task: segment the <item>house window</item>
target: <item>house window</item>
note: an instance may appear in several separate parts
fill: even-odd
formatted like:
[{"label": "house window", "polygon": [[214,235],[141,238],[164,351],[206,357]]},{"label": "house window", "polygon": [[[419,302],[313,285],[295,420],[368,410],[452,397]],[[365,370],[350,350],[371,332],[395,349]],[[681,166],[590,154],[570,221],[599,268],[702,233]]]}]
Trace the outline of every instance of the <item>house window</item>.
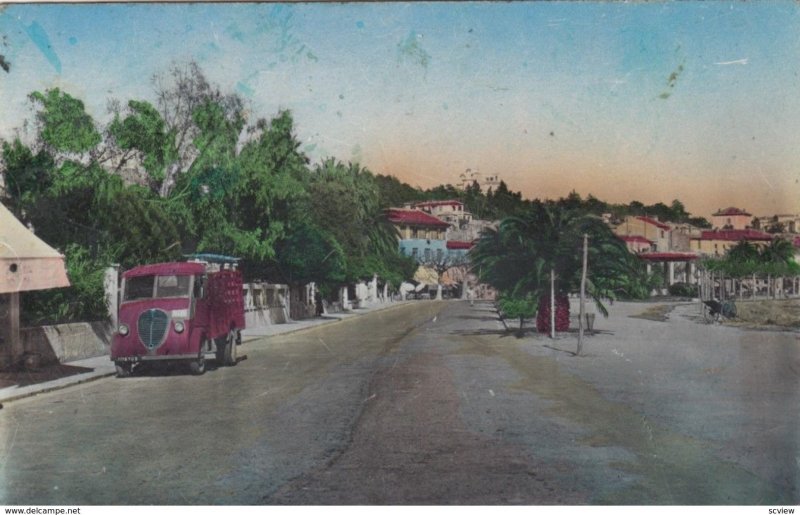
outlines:
[{"label": "house window", "polygon": [[436,254],[436,260],[439,262],[441,262],[443,257],[443,250],[441,249],[437,249]]},{"label": "house window", "polygon": [[412,257],[417,258],[418,256],[418,248],[413,248],[412,247],[411,252]]},{"label": "house window", "polygon": [[430,260],[431,256],[431,250],[430,248],[426,248],[424,251],[425,260],[428,261]]}]

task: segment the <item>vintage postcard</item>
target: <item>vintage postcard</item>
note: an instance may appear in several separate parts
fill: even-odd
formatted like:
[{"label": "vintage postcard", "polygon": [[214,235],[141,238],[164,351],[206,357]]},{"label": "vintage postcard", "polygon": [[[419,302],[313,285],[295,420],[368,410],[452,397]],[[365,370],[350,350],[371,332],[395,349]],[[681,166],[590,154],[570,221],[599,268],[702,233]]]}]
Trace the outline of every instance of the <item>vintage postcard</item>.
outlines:
[{"label": "vintage postcard", "polygon": [[800,5],[796,2],[566,2],[0,3],[0,504],[29,513],[77,514],[104,506],[343,506],[589,506],[598,505],[756,507],[759,513],[790,513],[800,501],[800,265]]}]

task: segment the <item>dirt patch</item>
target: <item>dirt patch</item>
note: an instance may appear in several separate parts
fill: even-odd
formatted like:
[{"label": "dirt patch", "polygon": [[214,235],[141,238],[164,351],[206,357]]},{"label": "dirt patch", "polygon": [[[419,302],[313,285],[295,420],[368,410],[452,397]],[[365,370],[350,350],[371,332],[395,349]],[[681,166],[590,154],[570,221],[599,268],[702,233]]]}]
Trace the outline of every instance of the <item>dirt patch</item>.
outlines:
[{"label": "dirt patch", "polygon": [[26,386],[59,379],[63,377],[90,372],[94,369],[68,365],[59,364],[33,369],[26,369],[21,367],[17,369],[0,372],[0,388],[15,386]]},{"label": "dirt patch", "polygon": [[740,302],[736,302],[737,310],[737,318],[731,321],[735,324],[743,324],[753,327],[778,327],[796,329],[800,329],[800,300],[796,299],[786,299],[784,300],[771,300]]},{"label": "dirt patch", "polygon": [[656,304],[658,305],[651,306],[647,308],[642,312],[636,315],[630,315],[631,318],[638,318],[655,321],[663,322],[667,320],[670,312],[674,309],[675,305]]}]

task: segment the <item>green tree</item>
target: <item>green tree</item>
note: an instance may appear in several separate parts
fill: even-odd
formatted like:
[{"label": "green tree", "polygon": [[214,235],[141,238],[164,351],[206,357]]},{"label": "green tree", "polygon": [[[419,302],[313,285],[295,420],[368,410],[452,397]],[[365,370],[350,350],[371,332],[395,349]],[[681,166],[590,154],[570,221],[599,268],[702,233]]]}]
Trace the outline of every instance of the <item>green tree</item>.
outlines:
[{"label": "green tree", "polygon": [[18,139],[14,139],[13,143],[2,142],[2,154],[4,169],[5,192],[11,200],[12,209],[20,205],[20,209],[14,209],[17,215],[21,215],[21,204],[31,202],[36,196],[40,195],[52,185],[52,175],[55,164],[51,155],[42,149],[35,154],[32,150]]},{"label": "green tree", "polygon": [[132,100],[128,104],[129,114],[123,119],[117,111],[109,127],[109,133],[122,151],[117,158],[116,169],[118,170],[128,162],[134,156],[138,158],[147,173],[149,187],[156,192],[160,192],[160,187],[166,177],[168,168],[178,159],[174,129],[169,129],[158,111],[149,102]]},{"label": "green tree", "polygon": [[2,143],[4,169],[3,173],[10,205],[20,219],[35,229],[37,236],[66,254],[68,271],[73,286],[48,295],[38,293],[24,294],[23,303],[34,319],[43,320],[47,312],[51,312],[57,321],[103,318],[106,314],[103,295],[97,295],[97,287],[102,291],[102,275],[105,267],[113,261],[127,266],[174,257],[180,252],[180,242],[175,227],[148,191],[134,186],[126,186],[122,179],[103,168],[100,159],[103,143],[94,121],[84,110],[82,102],[55,88],[44,93],[34,92],[30,96],[36,110],[37,128],[36,152],[18,140]]},{"label": "green tree", "polygon": [[379,174],[375,176],[375,182],[378,188],[378,192],[380,200],[380,204],[382,208],[397,207],[409,202],[418,201],[424,199],[424,193],[419,189],[402,182],[393,176]]},{"label": "green tree", "polygon": [[43,92],[31,92],[30,99],[38,110],[36,116],[40,138],[42,142],[54,151],[69,154],[79,154],[88,152],[97,146],[101,141],[101,136],[97,129],[93,120],[85,111],[83,102],[62,91],[57,87]]},{"label": "green tree", "polygon": [[[625,246],[600,219],[582,214],[578,211],[555,208],[535,201],[531,208],[520,216],[503,219],[497,230],[490,229],[484,232],[471,253],[471,261],[481,272],[481,279],[496,288],[502,293],[515,298],[526,297],[529,293],[539,299],[539,310],[549,309],[550,273],[556,274],[556,291],[561,308],[555,317],[562,322],[557,330],[565,330],[564,323],[568,323],[568,303],[563,302],[567,293],[578,291],[582,263],[581,250],[583,233],[589,235],[589,270],[588,293],[596,302],[601,313],[608,314],[600,299],[616,297],[616,291],[624,285],[623,278],[630,272],[630,256]],[[549,319],[546,327],[539,327],[540,331],[549,331]]]},{"label": "green tree", "polygon": [[[164,73],[155,75],[153,81],[156,99],[156,107],[164,123],[165,146],[164,160],[162,164],[163,176],[158,190],[160,197],[168,197],[176,186],[178,177],[193,168],[197,159],[204,163],[199,168],[208,168],[208,162],[218,158],[220,146],[230,146],[232,138],[234,151],[241,132],[245,129],[244,118],[244,105],[242,99],[234,94],[225,94],[209,82],[199,65],[193,61],[176,63]],[[157,121],[154,125],[148,125],[148,129],[158,129]],[[155,119],[149,114],[146,121],[151,122]],[[147,153],[147,148],[139,148]],[[237,132],[232,137],[231,132]]]},{"label": "green tree", "polygon": [[283,281],[292,284],[315,282],[321,285],[337,285],[343,283],[346,277],[346,257],[344,251],[334,237],[316,226],[307,223],[299,226],[277,244],[277,256],[278,270]]},{"label": "green tree", "polygon": [[539,308],[539,298],[531,293],[519,296],[507,295],[501,295],[498,300],[500,310],[504,317],[515,318],[519,319],[519,327],[517,333],[519,337],[523,336],[524,326],[524,320],[533,317],[537,312]]},{"label": "green tree", "polygon": [[762,248],[760,256],[763,262],[772,263],[779,263],[786,264],[794,260],[794,248],[792,244],[789,240],[781,238],[773,238],[773,240],[766,246]]}]

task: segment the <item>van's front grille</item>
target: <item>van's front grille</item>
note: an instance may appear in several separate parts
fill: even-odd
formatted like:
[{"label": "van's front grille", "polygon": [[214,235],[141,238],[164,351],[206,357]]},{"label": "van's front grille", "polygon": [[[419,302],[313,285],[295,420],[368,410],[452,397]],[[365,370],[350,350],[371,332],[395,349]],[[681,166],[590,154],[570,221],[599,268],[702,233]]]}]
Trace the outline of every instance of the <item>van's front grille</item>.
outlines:
[{"label": "van's front grille", "polygon": [[158,309],[150,309],[141,313],[138,322],[138,332],[139,338],[143,345],[152,351],[159,346],[165,341],[169,322],[169,317],[165,311]]}]

